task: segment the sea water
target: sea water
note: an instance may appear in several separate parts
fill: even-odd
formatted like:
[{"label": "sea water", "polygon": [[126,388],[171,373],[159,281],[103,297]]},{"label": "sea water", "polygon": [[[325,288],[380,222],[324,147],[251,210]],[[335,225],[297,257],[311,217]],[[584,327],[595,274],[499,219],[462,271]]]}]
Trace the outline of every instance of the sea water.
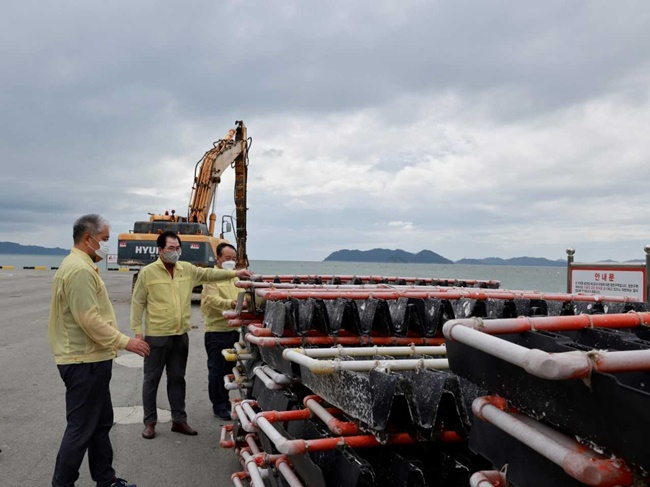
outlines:
[{"label": "sea water", "polygon": [[[280,261],[260,260],[251,260],[250,268],[255,274],[286,275],[340,275],[421,277],[444,279],[463,279],[496,280],[501,281],[501,288],[508,289],[550,292],[566,292],[566,267],[502,266],[473,265],[372,263]],[[57,267],[65,256],[39,255],[18,255],[0,254],[0,266],[13,265],[19,270],[26,266],[38,266]],[[99,263],[100,269],[108,268],[107,264]],[[112,263],[109,267],[116,267]]]}]

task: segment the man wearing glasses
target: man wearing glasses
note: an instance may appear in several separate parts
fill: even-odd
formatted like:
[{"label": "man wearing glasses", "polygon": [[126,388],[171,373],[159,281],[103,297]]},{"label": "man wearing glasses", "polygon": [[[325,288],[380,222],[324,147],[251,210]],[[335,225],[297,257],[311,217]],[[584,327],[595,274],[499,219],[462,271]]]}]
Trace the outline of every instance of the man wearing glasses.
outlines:
[{"label": "man wearing glasses", "polygon": [[[235,277],[248,280],[252,275],[247,269],[241,269],[236,271],[211,268],[201,268],[187,262],[179,261],[181,253],[181,239],[173,232],[167,231],[158,236],[157,242],[159,257],[156,261],[144,267],[140,272],[133,291],[131,311],[131,328],[137,338],[144,338],[149,345],[151,352],[144,360],[143,401],[145,429],[141,435],[146,439],[155,438],[155,427],[157,420],[156,397],[162,372],[166,369],[167,379],[167,392],[172,414],[172,431],[188,435],[197,435],[196,431],[187,424],[187,416],[185,410],[185,398],[186,392],[185,373],[188,355],[192,289],[196,286],[204,283],[231,279]],[[145,313],[144,331],[142,324],[143,313]]]}]

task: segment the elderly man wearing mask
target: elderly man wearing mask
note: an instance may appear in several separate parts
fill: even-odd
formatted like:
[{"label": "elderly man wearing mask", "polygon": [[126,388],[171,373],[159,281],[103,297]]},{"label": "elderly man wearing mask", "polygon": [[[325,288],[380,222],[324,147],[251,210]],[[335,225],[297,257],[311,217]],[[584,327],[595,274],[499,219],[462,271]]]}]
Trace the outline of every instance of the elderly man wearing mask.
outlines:
[{"label": "elderly man wearing mask", "polygon": [[89,214],[78,218],[73,227],[73,249],[60,265],[53,279],[49,324],[49,339],[58,369],[66,388],[66,406],[67,426],[57,457],[52,487],[72,487],[79,477],[79,469],[86,452],[92,479],[98,487],[136,487],[117,477],[112,465],[113,452],[109,434],[114,421],[110,387],[113,361],[118,351],[123,349],[144,356],[149,353],[149,345],[140,339],[130,338],[118,330],[115,313],[96,263],[107,257],[110,227],[107,221],[97,214]]},{"label": "elderly man wearing mask", "polygon": [[[251,277],[251,273],[244,269],[238,271],[197,267],[187,262],[179,261],[181,253],[181,240],[173,231],[162,232],[157,239],[159,258],[154,262],[144,267],[140,272],[134,288],[131,311],[131,327],[137,338],[144,337],[152,352],[144,361],[143,401],[145,426],[142,435],[146,440],[154,438],[157,419],[156,396],[162,373],[166,368],[167,380],[167,392],[172,414],[172,431],[188,435],[197,435],[196,431],[188,425],[185,409],[186,384],[185,375],[189,346],[188,332],[190,328],[191,304],[192,289],[197,285],[215,281],[230,280],[234,278],[247,279]],[[143,331],[142,318],[146,311],[146,316]]]},{"label": "elderly man wearing mask", "polygon": [[[205,321],[205,346],[208,357],[208,374],[209,396],[212,406],[214,415],[224,420],[230,420],[230,405],[227,391],[224,386],[224,377],[227,373],[227,363],[222,354],[223,349],[232,348],[239,337],[239,332],[228,325],[228,321],[223,315],[224,311],[235,309],[237,302],[237,298],[241,290],[235,286],[235,278],[229,280],[211,283],[204,286],[201,298],[201,308]],[[235,269],[236,251],[235,247],[227,243],[222,243],[217,246],[217,268],[231,270]]]}]

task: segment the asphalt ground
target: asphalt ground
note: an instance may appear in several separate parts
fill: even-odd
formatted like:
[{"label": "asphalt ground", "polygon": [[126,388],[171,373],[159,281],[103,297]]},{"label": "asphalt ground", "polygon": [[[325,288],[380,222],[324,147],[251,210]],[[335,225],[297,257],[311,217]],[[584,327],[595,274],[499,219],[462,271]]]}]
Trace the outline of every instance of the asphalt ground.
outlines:
[{"label": "asphalt ground", "polygon": [[[0,270],[0,450],[0,484],[10,486],[33,487],[50,485],[57,452],[65,427],[65,388],[54,362],[48,339],[48,318],[53,270]],[[241,469],[233,451],[219,448],[219,431],[223,421],[213,416],[207,390],[207,358],[203,343],[203,320],[197,304],[192,307],[192,329],[190,333],[190,352],[186,374],[188,423],[198,431],[198,436],[191,437],[171,432],[170,422],[158,424],[156,439],[148,440],[142,438],[142,417],[136,407],[141,407],[142,370],[136,357],[124,351],[114,364],[111,386],[113,405],[117,412],[116,419],[121,418],[112,428],[111,437],[114,453],[113,465],[118,475],[142,487],[202,487],[231,485],[230,474]],[[130,297],[132,272],[101,272],[117,316],[119,328],[129,336]],[[158,408],[169,411],[164,374],[158,392]],[[81,467],[77,487],[93,486],[85,459]]]}]

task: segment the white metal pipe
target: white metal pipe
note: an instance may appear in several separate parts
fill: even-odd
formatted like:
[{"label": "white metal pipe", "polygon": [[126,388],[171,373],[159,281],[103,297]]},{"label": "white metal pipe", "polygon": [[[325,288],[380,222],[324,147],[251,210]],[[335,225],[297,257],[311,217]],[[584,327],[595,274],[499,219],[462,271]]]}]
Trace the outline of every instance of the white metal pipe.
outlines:
[{"label": "white metal pipe", "polygon": [[[232,371],[235,378],[235,385],[236,385],[235,389],[247,389],[252,387],[252,382],[248,381],[246,377],[240,372],[238,367],[233,367]],[[228,387],[225,388],[228,389]]]},{"label": "white metal pipe", "polygon": [[443,327],[443,332],[446,338],[465,344],[508,362],[523,368],[531,374],[549,380],[563,380],[587,376],[591,370],[591,361],[580,351],[552,354],[536,349],[529,349],[462,325],[457,322],[447,322]]},{"label": "white metal pipe", "polygon": [[237,418],[240,422],[244,430],[250,433],[255,432],[259,429],[251,422],[244,409],[246,406],[250,408],[250,404],[243,402],[234,404],[234,408]]},{"label": "white metal pipe", "polygon": [[245,440],[252,453],[255,455],[260,454],[262,453],[257,444],[255,440],[255,435],[253,434],[247,434],[245,438]]},{"label": "white metal pipe", "polygon": [[284,446],[289,440],[280,434],[278,430],[264,417],[259,417],[257,420],[257,425],[264,433],[274,444],[280,453],[285,453],[285,449]]},{"label": "white metal pipe", "polygon": [[546,434],[545,427],[531,426],[528,420],[521,421],[521,415],[505,412],[493,404],[490,397],[480,397],[473,402],[472,409],[475,416],[492,424],[529,447],[563,468],[566,473],[581,482],[591,485],[629,486],[632,481],[632,474],[622,461],[612,460],[595,453],[587,455],[583,453],[585,446],[568,437],[558,441],[559,432],[555,432],[552,436]]},{"label": "white metal pipe", "polygon": [[243,483],[242,483],[240,478],[235,475],[234,474],[231,478],[235,487],[244,487]]},{"label": "white metal pipe", "polygon": [[262,367],[258,366],[253,369],[254,374],[261,380],[268,389],[275,390],[280,390],[285,388],[285,386],[277,383],[263,371]]},{"label": "white metal pipe", "polygon": [[264,481],[260,472],[252,455],[245,450],[241,450],[241,455],[245,462],[245,466],[246,470],[250,476],[251,480],[251,486],[256,487],[264,487]]},{"label": "white metal pipe", "polygon": [[291,378],[290,378],[284,374],[278,372],[269,366],[265,364],[262,368],[265,373],[275,382],[282,385],[290,385],[292,382]]},{"label": "white metal pipe", "polygon": [[480,471],[473,474],[470,479],[470,487],[506,487],[506,477],[504,473],[497,471]]},{"label": "white metal pipe", "polygon": [[245,380],[242,375],[240,371],[238,366],[236,366],[232,368],[232,372],[235,378],[235,380],[237,383],[242,382]]},{"label": "white metal pipe", "polygon": [[314,359],[292,349],[288,349],[283,352],[283,357],[288,360],[300,364],[316,374],[330,374],[342,370],[362,372],[366,372],[376,369],[397,370],[414,370],[425,369],[446,370],[449,368],[448,359],[436,359],[368,360],[349,361],[331,360],[322,360]]},{"label": "white metal pipe", "polygon": [[606,373],[637,371],[646,371],[650,370],[650,350],[647,349],[643,350],[615,351],[588,353],[594,362],[594,368],[599,371]]},{"label": "white metal pipe", "polygon": [[343,347],[321,348],[298,348],[290,349],[312,358],[324,358],[348,356],[374,356],[378,355],[395,356],[425,355],[442,356],[447,354],[446,348],[443,344],[442,346],[381,346],[359,347]]},{"label": "white metal pipe", "polygon": [[231,362],[241,360],[249,360],[254,358],[254,355],[250,353],[240,353],[235,349],[222,349],[222,354],[226,360]]},{"label": "white metal pipe", "polygon": [[224,378],[224,388],[229,391],[232,390],[236,390],[240,389],[240,385],[232,381],[229,375],[225,375]]},{"label": "white metal pipe", "polygon": [[302,483],[288,463],[286,457],[282,457],[276,461],[275,465],[277,469],[282,475],[290,487],[303,487]]},{"label": "white metal pipe", "polygon": [[336,419],[333,415],[326,410],[319,402],[311,398],[309,398],[304,401],[304,405],[320,419],[326,424],[329,424],[329,422]]},{"label": "white metal pipe", "polygon": [[306,396],[303,402],[306,408],[307,408],[322,421],[323,421],[331,432],[336,435],[342,436],[346,436],[359,434],[359,430],[355,423],[342,421],[335,417],[324,408],[314,396]]}]

